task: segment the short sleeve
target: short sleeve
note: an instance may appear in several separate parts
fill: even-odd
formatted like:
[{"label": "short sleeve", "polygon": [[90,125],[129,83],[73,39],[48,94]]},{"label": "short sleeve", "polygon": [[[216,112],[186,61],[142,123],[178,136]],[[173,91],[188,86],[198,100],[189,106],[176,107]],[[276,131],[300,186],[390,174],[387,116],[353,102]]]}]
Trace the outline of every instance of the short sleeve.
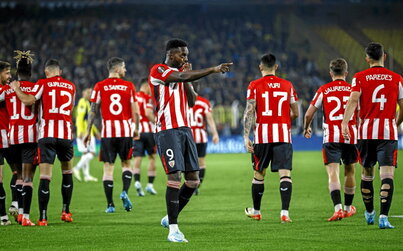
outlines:
[{"label": "short sleeve", "polygon": [[356,75],[355,75],[352,80],[352,85],[351,92],[361,92],[361,88],[359,78],[358,80]]},{"label": "short sleeve", "polygon": [[314,97],[312,101],[311,100],[311,105],[312,105],[319,109],[322,105],[323,99],[323,93],[322,88],[319,88],[317,92],[316,92]]},{"label": "short sleeve", "polygon": [[401,76],[398,84],[399,86],[398,100],[403,99],[403,79]]},{"label": "short sleeve", "polygon": [[147,97],[146,100],[146,104],[145,105],[147,109],[153,109],[154,108],[153,103],[151,97]]},{"label": "short sleeve", "polygon": [[166,79],[175,71],[174,69],[170,68],[166,65],[162,64],[158,64],[158,65],[153,66],[150,72],[150,82],[155,86],[162,84],[165,84]]},{"label": "short sleeve", "polygon": [[255,86],[253,82],[251,82],[248,87],[247,91],[247,95],[246,99],[249,100],[256,100],[256,91]]},{"label": "short sleeve", "polygon": [[101,102],[100,91],[100,87],[98,83],[97,83],[93,89],[90,100],[90,102],[98,104],[102,103]]},{"label": "short sleeve", "polygon": [[290,104],[294,104],[295,103],[298,101],[298,96],[292,84],[291,83],[290,98]]},{"label": "short sleeve", "polygon": [[44,86],[43,82],[39,81],[38,81],[33,88],[34,91],[32,92],[36,93],[34,95],[36,100],[37,100],[41,99],[43,93],[44,87]]},{"label": "short sleeve", "polygon": [[207,99],[206,102],[206,106],[207,104],[206,109],[206,111],[204,112],[209,113],[207,112],[211,113],[212,112],[212,108],[210,103]]},{"label": "short sleeve", "polygon": [[0,87],[0,102],[5,100],[5,92],[3,87],[4,86]]}]

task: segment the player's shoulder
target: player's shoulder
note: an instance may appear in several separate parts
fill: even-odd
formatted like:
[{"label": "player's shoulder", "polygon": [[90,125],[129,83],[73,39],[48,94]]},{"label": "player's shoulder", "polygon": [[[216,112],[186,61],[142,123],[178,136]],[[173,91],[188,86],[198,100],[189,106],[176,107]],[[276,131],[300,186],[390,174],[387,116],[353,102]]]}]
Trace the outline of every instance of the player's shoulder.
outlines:
[{"label": "player's shoulder", "polygon": [[161,74],[165,72],[166,70],[170,68],[169,66],[165,64],[159,63],[160,64],[156,64],[152,66],[150,70],[150,74],[157,74],[157,73]]},{"label": "player's shoulder", "polygon": [[196,101],[200,101],[204,103],[209,103],[209,100],[199,95],[198,95],[196,99]]}]

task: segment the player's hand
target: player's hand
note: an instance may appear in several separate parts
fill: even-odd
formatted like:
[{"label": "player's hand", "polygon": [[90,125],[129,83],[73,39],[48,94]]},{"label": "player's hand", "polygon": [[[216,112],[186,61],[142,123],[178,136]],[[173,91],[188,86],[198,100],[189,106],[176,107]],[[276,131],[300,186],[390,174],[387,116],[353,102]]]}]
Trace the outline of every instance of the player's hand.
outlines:
[{"label": "player's hand", "polygon": [[214,68],[214,72],[216,73],[220,73],[220,72],[222,73],[229,72],[233,64],[232,62],[230,63],[224,63],[219,65],[215,67]]},{"label": "player's hand", "polygon": [[86,133],[83,139],[84,146],[87,147],[88,147],[88,146],[90,139],[90,134]]},{"label": "player's hand", "polygon": [[342,137],[343,135],[344,139],[349,140],[351,136],[349,130],[348,125],[344,123],[342,123]]},{"label": "player's hand", "polygon": [[254,152],[253,145],[250,139],[248,138],[244,138],[244,143],[245,147],[249,153],[253,153]]},{"label": "player's hand", "polygon": [[182,67],[182,72],[184,72],[192,70],[192,64],[188,62],[186,62]]},{"label": "player's hand", "polygon": [[306,129],[305,129],[303,134],[305,138],[309,139],[310,138],[311,138],[312,131],[310,127]]},{"label": "player's hand", "polygon": [[15,91],[16,89],[20,87],[20,82],[15,80],[10,83],[10,87]]},{"label": "player's hand", "polygon": [[140,136],[138,130],[134,130],[133,136],[133,140],[139,140],[140,138]]},{"label": "player's hand", "polygon": [[98,132],[96,132],[95,135],[96,139],[101,140],[101,134]]},{"label": "player's hand", "polygon": [[212,140],[214,144],[218,144],[219,142],[219,138],[218,134],[214,134],[212,138]]}]

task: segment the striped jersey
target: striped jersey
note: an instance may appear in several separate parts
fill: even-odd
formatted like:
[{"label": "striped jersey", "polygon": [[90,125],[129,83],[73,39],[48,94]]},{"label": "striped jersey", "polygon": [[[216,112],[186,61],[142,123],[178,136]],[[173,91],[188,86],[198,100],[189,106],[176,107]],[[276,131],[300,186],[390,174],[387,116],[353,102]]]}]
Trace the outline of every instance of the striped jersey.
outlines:
[{"label": "striped jersey", "polygon": [[132,104],[136,101],[134,84],[119,78],[108,78],[96,84],[92,92],[90,101],[101,105],[102,125],[102,130],[101,137],[106,138],[129,137],[133,137],[132,118]]},{"label": "striped jersey", "polygon": [[[4,92],[0,96],[0,101],[5,100],[9,116],[10,116],[9,129],[9,142],[11,145],[29,143],[33,143],[37,142],[38,138],[37,118],[38,112],[38,102],[30,106],[25,106],[17,96],[14,90],[8,85],[3,88]],[[39,90],[39,86],[34,83],[27,81],[20,81],[20,88],[25,94],[36,95]]]},{"label": "striped jersey", "polygon": [[366,70],[356,73],[352,82],[352,91],[360,92],[361,94],[359,101],[360,112],[359,113],[360,120],[359,133],[359,139],[398,140],[398,135],[395,115],[396,117],[396,107],[398,100],[403,99],[403,81],[401,76],[383,67],[373,67]]},{"label": "striped jersey", "polygon": [[0,87],[0,97],[2,97],[3,102],[0,102],[0,118],[1,116],[0,123],[0,149],[9,147],[8,133],[9,127],[9,115],[7,109],[6,104],[4,101],[4,96],[5,98],[4,92],[4,88],[9,85],[5,85]]},{"label": "striped jersey", "polygon": [[156,107],[156,132],[181,127],[189,127],[187,112],[189,108],[187,98],[184,87],[186,83],[180,82],[164,83],[168,76],[175,71],[179,71],[178,69],[170,67],[164,64],[158,64],[151,67],[149,78],[149,83],[152,93],[152,97]]},{"label": "striped jersey", "polygon": [[136,98],[138,103],[140,116],[140,124],[139,133],[150,133],[154,132],[154,123],[149,120],[146,115],[146,110],[149,109],[154,110],[151,97],[145,93],[141,91],[138,92],[136,92]]},{"label": "striped jersey", "polygon": [[314,107],[319,108],[323,107],[323,143],[339,143],[356,144],[358,133],[356,111],[350,120],[348,125],[351,137],[349,141],[343,138],[341,131],[341,125],[346,105],[350,95],[351,89],[351,85],[343,80],[335,80],[320,87],[317,91],[311,103]]},{"label": "striped jersey", "polygon": [[287,143],[291,143],[291,130],[290,105],[295,103],[298,99],[292,83],[273,75],[268,75],[253,81],[249,85],[247,93],[247,100],[256,100],[256,126],[254,136],[254,144],[275,143],[282,142]]},{"label": "striped jersey", "polygon": [[72,139],[72,111],[74,104],[76,89],[75,85],[71,82],[59,76],[39,80],[36,84],[38,86],[39,90],[35,96],[36,100],[40,100],[39,107],[39,112],[38,116],[39,120],[39,134],[38,139],[45,138],[56,138],[70,140]]},{"label": "striped jersey", "polygon": [[206,114],[212,111],[210,103],[208,100],[200,96],[197,96],[195,104],[192,108],[189,109],[189,118],[193,136],[195,143],[207,143],[208,141],[207,135],[206,118]]}]

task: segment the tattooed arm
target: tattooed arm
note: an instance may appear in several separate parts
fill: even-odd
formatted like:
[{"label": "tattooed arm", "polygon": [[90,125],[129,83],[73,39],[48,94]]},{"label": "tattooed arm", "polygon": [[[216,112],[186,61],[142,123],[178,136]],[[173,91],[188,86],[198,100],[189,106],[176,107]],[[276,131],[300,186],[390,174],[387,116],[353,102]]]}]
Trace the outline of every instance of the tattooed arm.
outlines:
[{"label": "tattooed arm", "polygon": [[83,142],[85,146],[87,146],[90,140],[91,130],[92,126],[94,122],[95,118],[96,115],[100,105],[95,103],[91,103],[91,107],[88,119],[87,130],[87,131],[83,139]]},{"label": "tattooed arm", "polygon": [[252,99],[248,100],[247,101],[246,109],[245,109],[243,122],[244,126],[244,143],[247,150],[251,153],[253,152],[253,145],[249,137],[250,131],[255,122],[256,117],[255,116],[256,100]]}]

